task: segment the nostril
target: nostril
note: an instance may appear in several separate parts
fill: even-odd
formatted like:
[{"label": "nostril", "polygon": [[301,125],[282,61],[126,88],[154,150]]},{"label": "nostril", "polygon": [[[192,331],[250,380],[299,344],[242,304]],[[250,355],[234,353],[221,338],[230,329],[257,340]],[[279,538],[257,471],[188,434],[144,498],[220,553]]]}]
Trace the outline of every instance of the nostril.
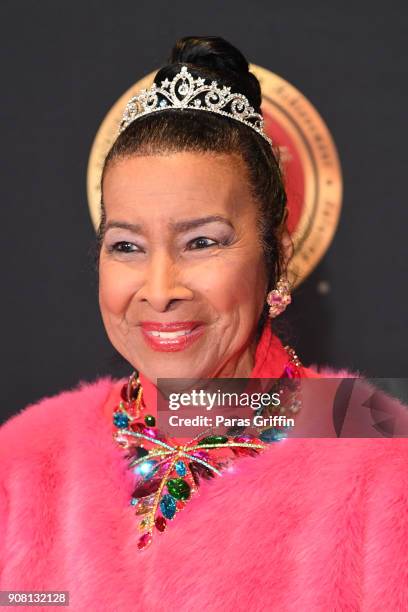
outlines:
[{"label": "nostril", "polygon": [[182,300],[176,298],[170,300],[166,308],[166,311],[171,311],[175,309]]}]

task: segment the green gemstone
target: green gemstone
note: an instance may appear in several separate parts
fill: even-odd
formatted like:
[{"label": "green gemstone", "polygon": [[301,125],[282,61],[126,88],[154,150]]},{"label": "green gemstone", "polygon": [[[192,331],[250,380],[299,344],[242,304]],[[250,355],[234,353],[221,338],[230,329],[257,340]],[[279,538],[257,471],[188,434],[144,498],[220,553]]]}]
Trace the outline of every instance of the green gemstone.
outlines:
[{"label": "green gemstone", "polygon": [[209,436],[203,439],[198,442],[199,445],[206,444],[222,444],[228,441],[228,437],[219,435],[217,436]]},{"label": "green gemstone", "polygon": [[190,496],[190,487],[188,483],[182,478],[172,478],[167,483],[167,488],[170,494],[175,498],[179,500],[187,500]]},{"label": "green gemstone", "polygon": [[149,414],[144,417],[145,424],[150,427],[154,427],[156,423],[156,420],[154,416]]}]

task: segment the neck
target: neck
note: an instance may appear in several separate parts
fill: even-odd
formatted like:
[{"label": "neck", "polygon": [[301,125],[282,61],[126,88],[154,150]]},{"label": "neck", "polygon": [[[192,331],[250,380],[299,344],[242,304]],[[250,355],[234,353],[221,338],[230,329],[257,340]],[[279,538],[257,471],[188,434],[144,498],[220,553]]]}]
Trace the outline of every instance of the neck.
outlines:
[{"label": "neck", "polygon": [[215,371],[211,377],[214,378],[249,378],[254,367],[257,345],[254,339],[245,349],[245,350],[238,355],[234,356],[225,364],[220,365]]}]

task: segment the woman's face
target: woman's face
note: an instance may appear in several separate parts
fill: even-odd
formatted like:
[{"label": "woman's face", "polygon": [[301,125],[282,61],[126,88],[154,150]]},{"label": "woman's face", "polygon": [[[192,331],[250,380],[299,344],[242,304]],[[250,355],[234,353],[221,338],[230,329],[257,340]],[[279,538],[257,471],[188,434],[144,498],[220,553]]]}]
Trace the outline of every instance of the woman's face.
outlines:
[{"label": "woman's face", "polygon": [[106,216],[105,230],[101,247],[99,270],[99,301],[104,324],[110,341],[129,363],[156,384],[157,378],[184,378],[247,377],[253,366],[255,348],[253,337],[264,303],[267,286],[265,264],[257,226],[257,206],[251,195],[244,163],[238,155],[203,153],[180,152],[158,156],[136,156],[114,161],[108,168],[104,179],[103,194]]}]

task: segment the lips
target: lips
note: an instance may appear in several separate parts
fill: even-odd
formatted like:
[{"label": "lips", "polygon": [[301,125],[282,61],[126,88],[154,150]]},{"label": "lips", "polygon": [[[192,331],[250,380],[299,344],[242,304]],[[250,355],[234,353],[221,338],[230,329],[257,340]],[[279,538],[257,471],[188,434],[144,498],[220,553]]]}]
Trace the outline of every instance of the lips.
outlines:
[{"label": "lips", "polygon": [[178,321],[163,323],[145,321],[140,324],[143,337],[151,348],[158,351],[178,351],[186,349],[197,340],[204,332],[204,322],[200,321]]}]

